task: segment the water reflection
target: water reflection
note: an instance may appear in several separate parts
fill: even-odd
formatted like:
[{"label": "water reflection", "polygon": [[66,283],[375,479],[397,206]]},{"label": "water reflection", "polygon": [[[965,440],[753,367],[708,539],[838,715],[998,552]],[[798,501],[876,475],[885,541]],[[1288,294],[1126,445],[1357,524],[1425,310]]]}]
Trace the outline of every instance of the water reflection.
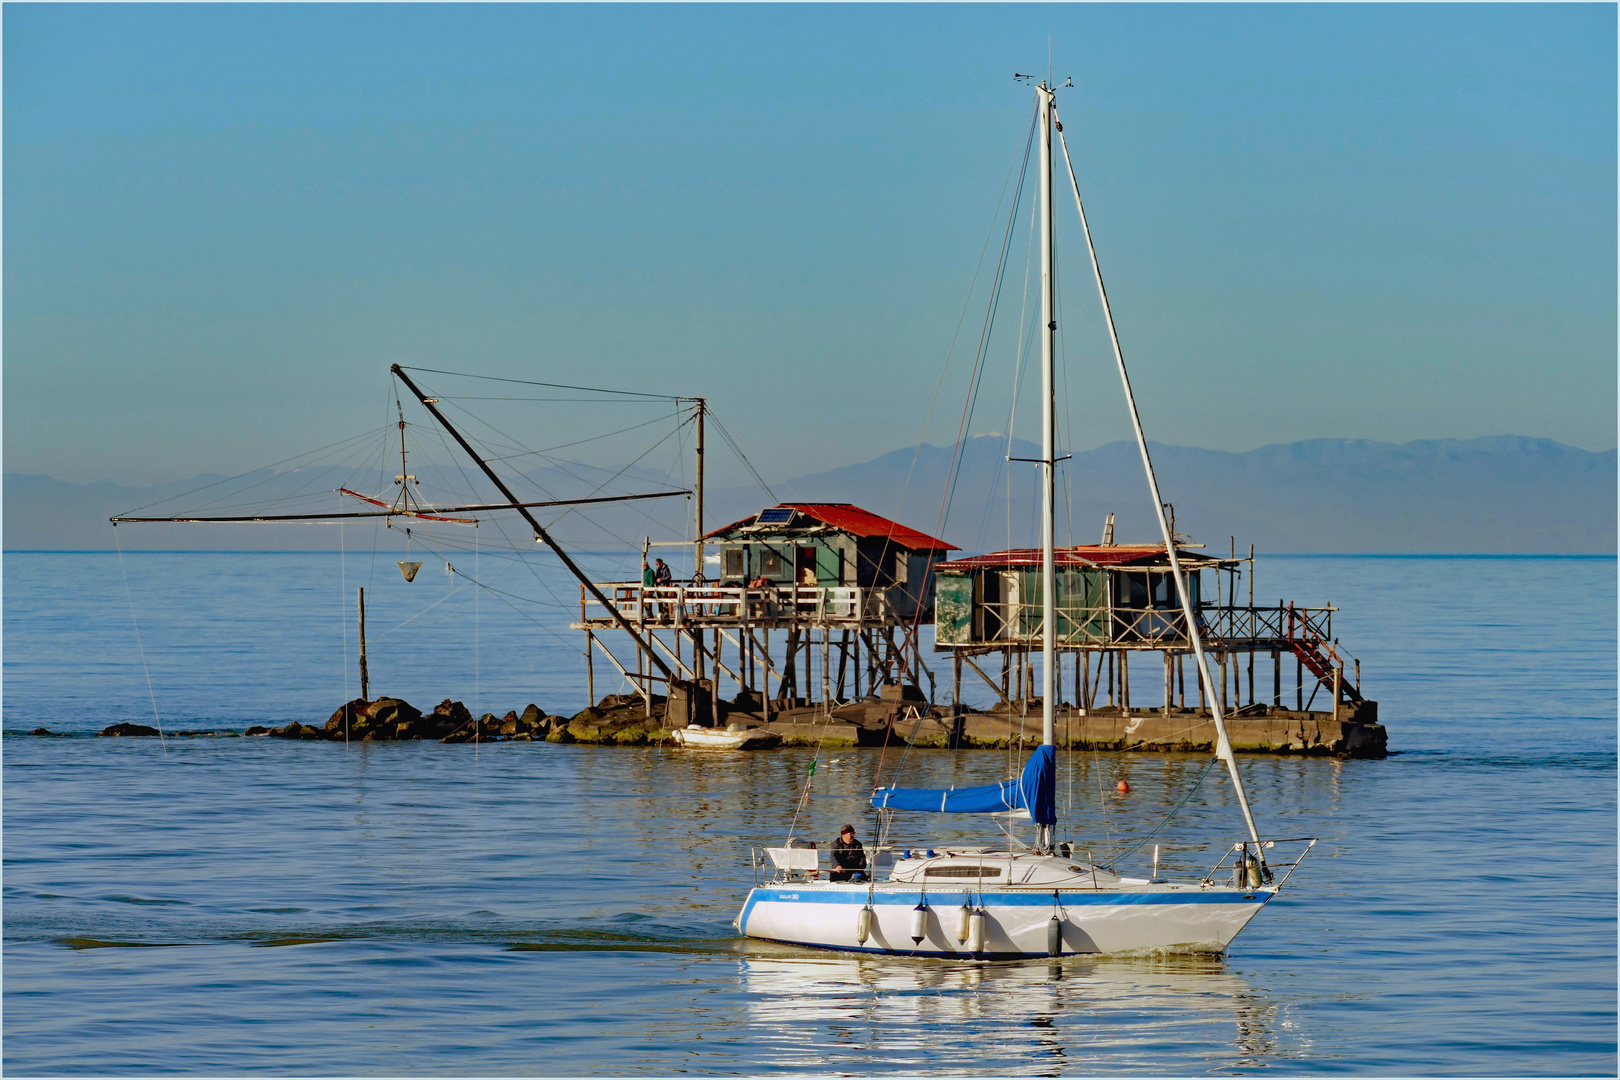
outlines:
[{"label": "water reflection", "polygon": [[914,961],[883,957],[778,955],[768,946],[752,950],[740,961],[752,1040],[763,1068],[968,1071],[1045,1076],[1076,1067],[1141,1067],[1174,1071],[1197,1067],[1260,1065],[1284,1055],[1275,1005],[1215,957],[1073,958],[1050,962],[995,964]]}]

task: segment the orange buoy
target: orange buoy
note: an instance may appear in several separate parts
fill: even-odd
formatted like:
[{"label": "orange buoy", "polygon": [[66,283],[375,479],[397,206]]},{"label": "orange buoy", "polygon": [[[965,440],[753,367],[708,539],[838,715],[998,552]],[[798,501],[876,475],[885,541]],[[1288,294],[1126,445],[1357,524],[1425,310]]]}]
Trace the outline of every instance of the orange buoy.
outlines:
[{"label": "orange buoy", "polygon": [[1129,793],[1131,789],[1127,781],[1123,779],[1118,781],[1117,790],[1120,795],[1124,795]]}]

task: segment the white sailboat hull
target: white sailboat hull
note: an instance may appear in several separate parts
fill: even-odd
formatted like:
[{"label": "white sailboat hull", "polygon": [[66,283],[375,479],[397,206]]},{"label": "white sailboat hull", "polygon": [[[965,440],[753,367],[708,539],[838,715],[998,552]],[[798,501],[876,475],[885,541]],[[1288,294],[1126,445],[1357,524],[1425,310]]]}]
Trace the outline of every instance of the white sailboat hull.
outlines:
[{"label": "white sailboat hull", "polygon": [[[925,894],[912,883],[867,884],[811,882],[753,888],[736,922],[744,936],[824,949],[966,959],[1009,959],[1050,956],[1050,923],[1057,914],[1061,928],[1059,955],[1147,952],[1221,953],[1275,892],[1273,887],[1251,890],[1171,885],[1150,885],[1100,890],[994,889],[953,892],[930,887]],[[985,910],[983,950],[972,951],[973,941],[960,941],[963,903]],[[929,909],[921,942],[913,942],[915,908],[925,902]],[[859,939],[860,912],[871,902],[870,932],[864,942]]]}]

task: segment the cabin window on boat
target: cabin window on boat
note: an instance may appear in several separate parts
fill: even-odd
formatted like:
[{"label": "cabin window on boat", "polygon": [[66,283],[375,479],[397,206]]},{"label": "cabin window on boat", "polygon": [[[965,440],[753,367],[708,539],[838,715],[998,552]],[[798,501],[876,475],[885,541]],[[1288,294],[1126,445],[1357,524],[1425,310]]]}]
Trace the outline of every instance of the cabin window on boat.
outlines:
[{"label": "cabin window on boat", "polygon": [[959,865],[947,865],[945,866],[929,866],[924,869],[924,877],[940,878],[973,879],[992,877],[1001,877],[1003,868]]},{"label": "cabin window on boat", "polygon": [[746,551],[740,547],[723,550],[723,576],[727,578],[746,578]]},{"label": "cabin window on boat", "polygon": [[772,580],[780,580],[783,576],[783,561],[780,554],[769,549],[765,549],[761,554],[760,575]]},{"label": "cabin window on boat", "polygon": [[904,584],[908,583],[909,553],[903,550],[895,550],[893,560],[893,580],[895,584]]}]

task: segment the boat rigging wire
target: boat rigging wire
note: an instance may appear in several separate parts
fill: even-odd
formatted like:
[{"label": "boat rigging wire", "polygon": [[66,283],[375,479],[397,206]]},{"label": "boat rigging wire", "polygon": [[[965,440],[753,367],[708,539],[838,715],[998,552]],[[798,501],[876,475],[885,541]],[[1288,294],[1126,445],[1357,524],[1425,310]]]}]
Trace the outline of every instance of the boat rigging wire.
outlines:
[{"label": "boat rigging wire", "polygon": [[[971,421],[984,369],[984,362],[1005,275],[1006,262],[1012,233],[1021,199],[1034,139],[1038,107],[1031,116],[1013,198],[991,286],[989,302],[969,380],[969,392],[960,422],[934,531],[935,537],[941,534],[948,516],[963,458],[962,449],[964,435]],[[887,725],[874,781],[874,790],[881,785],[887,750],[894,727],[893,718]],[[918,630],[922,608],[919,604],[912,618],[913,634]]]},{"label": "boat rigging wire", "polygon": [[1012,232],[1027,176],[1029,159],[1034,144],[1035,120],[1032,116],[1016,189],[991,288],[991,293],[969,382],[969,394],[965,402],[951,464],[946,476],[946,488],[937,520],[935,534],[943,530],[955,492],[963,459],[962,444],[972,420],[985,367],[985,363],[1001,291],[1004,286],[1006,266]]},{"label": "boat rigging wire", "polygon": [[[1225,761],[1240,808],[1263,865],[1264,856],[1258,832],[1226,730],[1222,711],[1210,673],[1199,630],[1157,482],[1104,285],[1099,262],[1091,236],[1072,163],[1060,122],[1056,126],[1099,293],[1099,299],[1137,443],[1172,573],[1175,580],[1187,633],[1210,707],[1217,737],[1215,757]],[[1054,106],[1052,111],[1055,122],[1058,115]]]},{"label": "boat rigging wire", "polygon": [[[956,347],[982,271],[985,255],[994,236],[1006,195],[1014,174],[1018,171],[1019,161],[1016,155],[1011,163],[989,223],[984,241],[952,337],[925,419],[924,425],[895,509],[896,520],[900,517],[921,450],[926,444],[929,428],[953,360]],[[1034,124],[1034,113],[1029,123]]]}]

